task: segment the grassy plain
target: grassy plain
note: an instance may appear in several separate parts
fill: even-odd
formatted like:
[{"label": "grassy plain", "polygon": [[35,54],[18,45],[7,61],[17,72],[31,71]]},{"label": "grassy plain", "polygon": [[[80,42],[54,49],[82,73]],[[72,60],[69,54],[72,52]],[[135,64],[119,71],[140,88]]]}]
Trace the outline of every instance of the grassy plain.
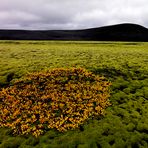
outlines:
[{"label": "grassy plain", "polygon": [[9,86],[17,79],[30,72],[38,71],[60,67],[80,67],[85,68],[97,75],[103,75],[112,82],[110,103],[111,101],[112,105],[106,109],[106,115],[97,119],[90,120],[78,129],[62,133],[55,130],[50,130],[38,138],[35,138],[31,136],[13,136],[11,130],[2,128],[0,130],[0,148],[16,147],[25,148],[30,148],[34,147],[39,148],[76,148],[74,147],[83,148],[95,148],[99,147],[106,148],[120,148],[124,147],[133,148],[144,148],[148,147],[148,43],[124,42],[84,42],[62,41],[0,41],[0,88]]}]

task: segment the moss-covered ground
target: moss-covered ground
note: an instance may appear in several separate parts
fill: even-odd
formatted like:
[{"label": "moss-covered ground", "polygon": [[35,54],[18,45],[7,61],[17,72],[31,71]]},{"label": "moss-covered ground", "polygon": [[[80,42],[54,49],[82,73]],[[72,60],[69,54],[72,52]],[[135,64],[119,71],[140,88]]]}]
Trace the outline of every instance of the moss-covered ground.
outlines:
[{"label": "moss-covered ground", "polygon": [[112,84],[110,101],[112,105],[107,108],[105,116],[103,117],[92,119],[86,122],[78,128],[74,130],[70,130],[66,132],[62,133],[53,129],[48,131],[43,135],[36,138],[31,135],[21,136],[13,135],[11,130],[6,128],[0,128],[0,148],[33,148],[31,147],[40,148],[111,148],[147,148],[148,146],[148,43],[116,42],[73,42],[69,41],[65,42],[61,41],[0,41],[0,89],[9,85],[12,85],[14,81],[21,77],[29,72],[39,71],[48,69],[57,68],[81,67],[86,69],[97,75],[104,75]]}]

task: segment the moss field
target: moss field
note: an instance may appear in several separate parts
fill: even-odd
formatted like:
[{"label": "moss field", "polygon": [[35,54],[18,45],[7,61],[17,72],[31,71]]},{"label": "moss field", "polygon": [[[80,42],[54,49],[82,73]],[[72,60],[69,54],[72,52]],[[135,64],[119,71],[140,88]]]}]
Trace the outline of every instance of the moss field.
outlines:
[{"label": "moss field", "polygon": [[40,148],[148,148],[148,43],[138,42],[96,42],[62,41],[0,41],[0,90],[14,84],[14,82],[26,74],[56,68],[84,68],[96,75],[103,76],[112,83],[110,90],[110,98],[109,98],[111,105],[106,108],[104,116],[97,116],[99,117],[89,119],[77,128],[63,132],[61,132],[55,129],[49,129],[43,134],[38,137],[35,137],[31,135],[14,135],[12,130],[8,128],[0,128],[0,148],[33,148],[31,147]]}]

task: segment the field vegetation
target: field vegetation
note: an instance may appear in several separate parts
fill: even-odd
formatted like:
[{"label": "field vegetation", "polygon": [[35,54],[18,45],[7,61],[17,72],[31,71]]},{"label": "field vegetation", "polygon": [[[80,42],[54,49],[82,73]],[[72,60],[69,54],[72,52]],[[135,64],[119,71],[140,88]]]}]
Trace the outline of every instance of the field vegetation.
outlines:
[{"label": "field vegetation", "polygon": [[0,106],[1,110],[0,119],[0,127],[7,127],[11,128],[14,132],[14,134],[20,134],[22,135],[27,134],[31,134],[37,137],[47,130],[48,128],[50,129],[54,128],[62,132],[72,129],[78,128],[84,121],[93,116],[102,115],[105,108],[109,105],[108,97],[110,96],[108,87],[111,83],[103,79],[105,78],[96,76],[82,68],[62,69],[58,68],[53,70],[44,72],[37,73],[33,73],[29,75],[25,78],[14,83],[13,86],[7,88],[0,91],[0,99],[1,103]]},{"label": "field vegetation", "polygon": [[[89,147],[95,148],[99,147],[106,148],[120,148],[124,147],[133,148],[144,148],[148,147],[148,70],[148,43],[136,42],[83,42],[61,41],[0,41],[0,89],[1,93],[0,100],[0,116],[2,117],[2,111],[4,108],[2,99],[5,95],[4,90],[9,94],[12,90],[19,89],[22,94],[23,90],[22,82],[26,82],[25,77],[26,73],[34,84],[36,84],[36,74],[42,74],[39,72],[60,68],[69,70],[70,69],[86,69],[87,73],[91,74],[99,78],[105,77],[107,81],[113,83],[110,87],[110,96],[109,100],[110,104],[104,111],[104,116],[99,116],[92,118],[90,118],[75,128],[71,128],[63,132],[54,128],[49,128],[42,130],[45,132],[41,135],[36,137],[31,134],[23,135],[17,134],[13,134],[15,129],[17,133],[20,126],[13,130],[7,126],[0,128],[0,148],[13,148],[17,147],[24,148],[57,148],[91,148]],[[39,120],[35,121],[35,125],[38,125]],[[86,81],[81,82],[81,80],[77,81],[86,84]],[[60,85],[59,89],[64,80],[62,79]],[[72,111],[78,114],[77,110]],[[19,110],[23,106],[18,106]],[[62,114],[57,113],[57,117]],[[71,83],[75,82],[73,78]],[[14,103],[18,100],[15,98]],[[11,107],[9,103],[7,107]],[[18,114],[19,118],[22,114]],[[0,122],[2,125],[2,121],[0,118]],[[47,111],[42,109],[45,113]],[[4,120],[7,116],[3,117]],[[80,105],[77,102],[76,105]],[[29,115],[33,116],[32,113]],[[17,109],[17,107],[12,109]],[[103,85],[106,81],[104,81]],[[32,73],[34,74],[27,74]]]}]

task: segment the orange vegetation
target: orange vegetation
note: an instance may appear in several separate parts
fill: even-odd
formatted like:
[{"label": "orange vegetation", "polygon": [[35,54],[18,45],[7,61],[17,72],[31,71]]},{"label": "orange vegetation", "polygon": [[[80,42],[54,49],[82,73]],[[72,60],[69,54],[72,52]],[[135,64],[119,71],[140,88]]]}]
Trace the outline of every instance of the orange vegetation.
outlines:
[{"label": "orange vegetation", "polygon": [[93,74],[89,72],[82,68],[70,68],[68,69],[60,68],[55,69],[44,72],[33,73],[14,83],[14,85],[7,88],[2,89],[0,92],[0,127],[7,127],[12,128],[15,134],[32,134],[37,137],[48,129],[56,128],[59,131],[65,131],[69,129],[74,129],[76,128],[90,117],[101,115],[106,107],[110,105],[108,98],[110,97],[109,90],[110,82],[106,81],[104,77],[100,77]]}]

